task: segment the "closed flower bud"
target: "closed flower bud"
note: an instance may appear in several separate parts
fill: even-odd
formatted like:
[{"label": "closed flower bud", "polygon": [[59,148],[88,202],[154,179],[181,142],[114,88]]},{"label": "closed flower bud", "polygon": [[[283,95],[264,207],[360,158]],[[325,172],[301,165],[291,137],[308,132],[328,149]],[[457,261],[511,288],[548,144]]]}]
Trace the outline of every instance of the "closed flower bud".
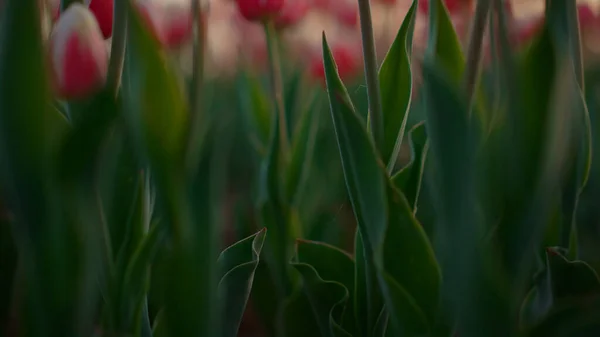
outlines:
[{"label": "closed flower bud", "polygon": [[138,8],[142,16],[146,21],[151,32],[162,45],[167,48],[177,48],[190,40],[193,32],[193,16],[188,5],[188,7],[177,4],[172,4],[160,5],[150,1],[138,2]]},{"label": "closed flower bud", "polygon": [[103,86],[105,82],[108,65],[108,55],[103,37],[99,27],[93,15],[85,6],[75,3],[68,8],[60,17],[55,26],[50,41],[50,53],[55,89],[59,97],[67,99],[74,99],[84,97],[89,95]]},{"label": "closed flower bud", "polygon": [[279,15],[282,10],[284,6],[284,0],[236,0],[236,1],[240,14],[247,20],[256,22],[260,21],[264,21],[275,18]]},{"label": "closed flower bud", "polygon": [[87,3],[89,9],[95,16],[101,31],[105,39],[112,37],[113,22],[114,4],[114,0],[86,0],[86,5]]}]

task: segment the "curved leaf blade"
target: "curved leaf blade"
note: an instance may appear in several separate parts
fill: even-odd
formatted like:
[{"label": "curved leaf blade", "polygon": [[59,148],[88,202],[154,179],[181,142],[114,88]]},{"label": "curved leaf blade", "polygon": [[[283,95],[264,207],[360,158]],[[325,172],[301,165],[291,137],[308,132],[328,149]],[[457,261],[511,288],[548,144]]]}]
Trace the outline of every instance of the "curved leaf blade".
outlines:
[{"label": "curved leaf blade", "polygon": [[379,70],[379,79],[381,92],[384,127],[384,144],[381,152],[382,158],[390,173],[393,170],[403,139],[411,103],[412,91],[412,78],[411,65],[412,41],[416,18],[416,10],[418,1],[413,1],[391,46]]},{"label": "curved leaf blade", "polygon": [[217,262],[219,270],[220,280],[218,287],[220,296],[221,310],[221,337],[233,337],[237,336],[242,317],[245,310],[252,287],[255,271],[259,262],[260,256],[265,239],[267,229],[263,228],[262,230],[255,234],[234,244],[223,251],[219,257]]},{"label": "curved leaf blade", "polygon": [[411,161],[403,168],[392,177],[393,184],[404,194],[412,210],[416,215],[417,209],[417,204],[421,188],[429,144],[427,138],[425,123],[421,122],[413,127],[409,132],[409,138],[411,150]]}]

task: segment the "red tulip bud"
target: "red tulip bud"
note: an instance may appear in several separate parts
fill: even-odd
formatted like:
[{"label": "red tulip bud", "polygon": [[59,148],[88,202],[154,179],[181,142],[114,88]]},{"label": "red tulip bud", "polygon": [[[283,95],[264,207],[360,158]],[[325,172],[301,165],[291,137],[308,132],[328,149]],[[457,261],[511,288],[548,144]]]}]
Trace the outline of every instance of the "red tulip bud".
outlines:
[{"label": "red tulip bud", "polygon": [[241,13],[244,18],[250,21],[264,21],[278,16],[282,10],[284,6],[284,0],[236,0],[239,12]]},{"label": "red tulip bud", "polygon": [[191,38],[193,30],[193,17],[192,13],[188,7],[183,6],[176,4],[170,4],[161,6],[152,2],[146,1],[137,3],[140,13],[147,23],[151,32],[162,45],[168,48],[176,48],[187,42]]},{"label": "red tulip bud", "polygon": [[[455,13],[455,12],[467,9],[471,9],[473,5],[473,0],[443,0],[449,13]],[[424,13],[428,13],[429,7],[429,0],[420,0],[418,8],[420,12]]]},{"label": "red tulip bud", "polygon": [[113,22],[114,4],[114,0],[86,0],[87,5],[96,18],[104,38],[108,39],[112,36]]},{"label": "red tulip bud", "polygon": [[275,20],[275,24],[277,28],[281,29],[292,26],[296,24],[302,20],[307,13],[309,9],[309,5],[308,0],[287,0],[284,5],[280,13]]},{"label": "red tulip bud", "polygon": [[67,99],[74,99],[84,97],[89,95],[103,86],[105,82],[108,65],[108,55],[105,42],[99,27],[92,13],[83,5],[76,3],[68,8],[60,17],[51,36],[50,45],[50,51],[55,88],[59,97]]}]

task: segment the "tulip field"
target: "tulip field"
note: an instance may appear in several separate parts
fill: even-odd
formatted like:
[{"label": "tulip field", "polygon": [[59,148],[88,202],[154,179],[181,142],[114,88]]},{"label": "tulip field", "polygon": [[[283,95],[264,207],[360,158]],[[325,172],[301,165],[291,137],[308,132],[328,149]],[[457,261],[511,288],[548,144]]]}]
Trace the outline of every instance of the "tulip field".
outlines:
[{"label": "tulip field", "polygon": [[0,337],[600,337],[600,15],[600,1],[552,0],[0,0]]}]

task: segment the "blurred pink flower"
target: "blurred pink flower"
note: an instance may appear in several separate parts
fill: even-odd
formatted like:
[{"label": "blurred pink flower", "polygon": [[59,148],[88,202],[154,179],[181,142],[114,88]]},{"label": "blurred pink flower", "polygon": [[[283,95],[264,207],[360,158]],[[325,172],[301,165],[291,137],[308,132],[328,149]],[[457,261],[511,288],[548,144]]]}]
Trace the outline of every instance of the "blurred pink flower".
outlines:
[{"label": "blurred pink flower", "polygon": [[281,12],[284,5],[284,0],[236,0],[238,7],[239,11],[246,20],[255,22],[258,21],[263,21],[274,18]]},{"label": "blurred pink flower", "polygon": [[276,26],[280,29],[286,28],[292,26],[296,24],[303,19],[309,10],[310,7],[309,0],[286,0],[286,1],[279,15],[276,17],[275,22]]},{"label": "blurred pink flower", "polygon": [[150,30],[157,40],[166,48],[178,48],[190,40],[193,32],[193,16],[189,6],[185,6],[175,3],[169,3],[161,5],[151,1],[136,2],[140,13],[146,21]]},{"label": "blurred pink flower", "polygon": [[[458,11],[467,10],[471,11],[473,4],[473,0],[443,0],[449,13],[454,13]],[[427,13],[429,9],[429,0],[420,0],[419,3],[419,8],[418,6],[419,11],[423,13]]]},{"label": "blurred pink flower", "polygon": [[75,3],[68,8],[60,17],[55,26],[50,41],[50,54],[53,83],[56,92],[59,97],[67,99],[74,99],[87,96],[104,86],[108,64],[108,55],[105,42],[95,17],[85,6]]}]

